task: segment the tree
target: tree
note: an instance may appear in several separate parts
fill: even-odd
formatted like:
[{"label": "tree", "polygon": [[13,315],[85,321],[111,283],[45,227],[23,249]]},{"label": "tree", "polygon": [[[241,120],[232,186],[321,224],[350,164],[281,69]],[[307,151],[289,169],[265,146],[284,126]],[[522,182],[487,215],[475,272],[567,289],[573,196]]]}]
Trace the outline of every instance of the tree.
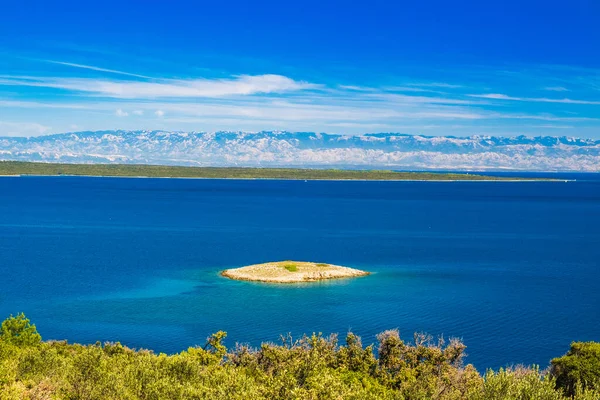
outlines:
[{"label": "tree", "polygon": [[587,389],[600,389],[600,343],[594,342],[573,342],[569,350],[564,356],[551,360],[551,374],[556,378],[556,386],[566,391],[567,394],[573,396],[576,392],[578,384]]},{"label": "tree", "polygon": [[40,343],[41,337],[37,330],[35,325],[30,323],[30,320],[22,313],[21,313],[14,317],[12,315],[4,321],[2,323],[0,330],[0,340],[4,341],[4,342],[20,346],[32,346]]}]

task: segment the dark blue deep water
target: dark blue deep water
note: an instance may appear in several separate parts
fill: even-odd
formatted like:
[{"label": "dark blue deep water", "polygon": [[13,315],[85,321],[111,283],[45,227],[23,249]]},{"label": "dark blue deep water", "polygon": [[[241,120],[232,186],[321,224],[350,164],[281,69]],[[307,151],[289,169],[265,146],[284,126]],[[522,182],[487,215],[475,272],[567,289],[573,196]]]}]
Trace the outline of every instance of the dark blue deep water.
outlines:
[{"label": "dark blue deep water", "polygon": [[[45,339],[66,339],[77,342],[120,341],[128,345],[172,353],[203,342],[210,333],[223,329],[229,333],[228,343],[277,341],[280,334],[323,333],[355,331],[369,344],[381,330],[399,328],[403,337],[410,340],[414,331],[462,338],[468,347],[468,360],[480,369],[520,363],[548,365],[549,359],[565,352],[573,340],[600,340],[600,178],[584,174],[575,182],[502,183],[498,182],[318,182],[47,177],[0,178],[0,318],[23,311],[32,319]],[[232,281],[219,276],[220,269],[283,259],[322,261],[365,269],[375,273],[365,278],[304,285],[271,285]]]}]

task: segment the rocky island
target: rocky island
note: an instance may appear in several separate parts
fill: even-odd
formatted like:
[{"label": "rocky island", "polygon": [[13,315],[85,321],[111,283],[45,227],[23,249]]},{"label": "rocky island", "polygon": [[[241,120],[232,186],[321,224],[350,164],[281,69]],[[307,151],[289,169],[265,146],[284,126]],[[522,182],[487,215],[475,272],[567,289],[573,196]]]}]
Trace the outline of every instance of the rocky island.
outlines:
[{"label": "rocky island", "polygon": [[305,262],[293,261],[279,261],[252,265],[239,268],[225,270],[221,272],[222,276],[237,280],[256,281],[274,283],[290,283],[315,281],[364,276],[371,274],[365,271],[341,266],[324,263]]}]

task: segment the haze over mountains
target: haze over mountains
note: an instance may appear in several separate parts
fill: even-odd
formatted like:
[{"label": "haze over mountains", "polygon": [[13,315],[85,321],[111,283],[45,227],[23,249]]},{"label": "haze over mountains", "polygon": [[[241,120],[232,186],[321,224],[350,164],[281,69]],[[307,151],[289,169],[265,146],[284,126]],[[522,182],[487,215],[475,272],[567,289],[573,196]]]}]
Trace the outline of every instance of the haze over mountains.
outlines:
[{"label": "haze over mountains", "polygon": [[466,137],[409,135],[390,133],[365,134],[357,136],[318,133],[269,131],[257,132],[213,132],[119,131],[79,132],[27,138],[13,137],[0,137],[0,160],[7,160],[82,163],[137,163],[206,166],[262,166],[387,168],[417,170],[438,169],[564,171],[600,171],[600,140],[565,137],[514,137],[474,136]]}]

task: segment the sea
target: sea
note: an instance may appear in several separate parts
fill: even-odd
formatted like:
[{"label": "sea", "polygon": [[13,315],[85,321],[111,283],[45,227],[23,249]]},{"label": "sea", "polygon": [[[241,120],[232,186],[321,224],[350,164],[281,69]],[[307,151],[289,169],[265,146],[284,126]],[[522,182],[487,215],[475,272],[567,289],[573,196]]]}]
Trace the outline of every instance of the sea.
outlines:
[{"label": "sea", "polygon": [[[467,345],[466,361],[480,370],[523,364],[547,367],[551,359],[566,353],[572,341],[600,341],[600,176],[596,174],[517,174],[561,179],[554,182],[424,182],[240,180],[65,177],[0,177],[0,319],[22,312],[35,323],[43,339],[85,343],[109,341],[171,354],[202,344],[212,332],[227,331],[226,345],[280,342],[281,335],[338,334],[341,344],[349,331],[361,336],[364,345],[375,343],[377,333],[396,328],[408,343],[416,332],[428,332],[434,339],[458,337]],[[368,277],[299,284],[270,284],[235,281],[219,276],[224,269],[277,260],[302,260],[337,264],[371,271]]]}]

